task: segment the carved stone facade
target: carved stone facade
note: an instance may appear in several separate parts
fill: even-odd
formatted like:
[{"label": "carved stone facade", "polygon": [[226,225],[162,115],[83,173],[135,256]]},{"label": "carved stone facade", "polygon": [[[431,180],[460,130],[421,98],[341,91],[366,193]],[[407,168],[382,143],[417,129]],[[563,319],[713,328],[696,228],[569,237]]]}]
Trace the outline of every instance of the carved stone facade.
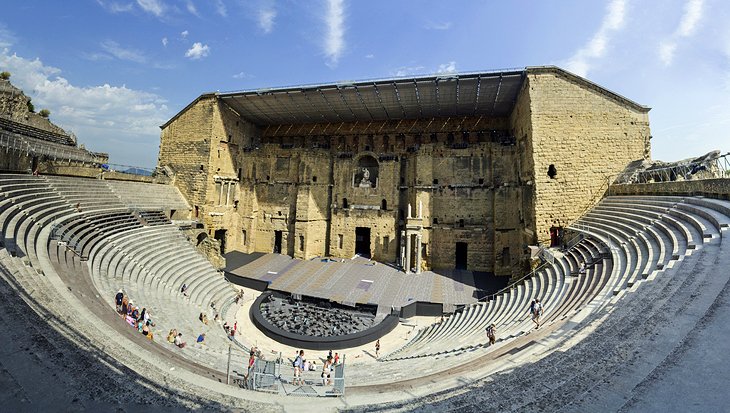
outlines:
[{"label": "carved stone facade", "polygon": [[601,197],[610,177],[620,172],[628,162],[649,157],[649,110],[556,67],[525,68],[516,98],[506,115],[493,116],[482,114],[373,121],[327,122],[298,121],[257,126],[246,113],[238,113],[215,93],[200,96],[162,127],[159,166],[173,169],[175,183],[188,200],[211,236],[222,241],[224,249],[248,252],[278,252],[304,259],[320,256],[349,258],[356,254],[367,255],[378,261],[395,263],[410,271],[461,268],[510,276],[524,271],[526,246],[548,241],[551,227],[566,227]]}]

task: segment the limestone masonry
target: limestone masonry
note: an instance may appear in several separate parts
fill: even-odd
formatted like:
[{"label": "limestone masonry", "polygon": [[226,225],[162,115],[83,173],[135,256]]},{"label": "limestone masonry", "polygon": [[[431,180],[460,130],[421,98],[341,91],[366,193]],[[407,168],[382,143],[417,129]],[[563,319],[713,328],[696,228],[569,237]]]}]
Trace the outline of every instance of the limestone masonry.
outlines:
[{"label": "limestone masonry", "polygon": [[194,217],[201,221],[226,251],[277,252],[304,259],[321,256],[350,258],[357,253],[381,262],[394,262],[408,271],[460,268],[509,276],[523,273],[527,260],[527,246],[558,241],[563,229],[601,199],[610,182],[629,162],[650,158],[649,109],[557,67],[531,67],[524,70],[336,84],[201,95],[162,127],[158,166],[174,172],[174,182],[192,206]]}]

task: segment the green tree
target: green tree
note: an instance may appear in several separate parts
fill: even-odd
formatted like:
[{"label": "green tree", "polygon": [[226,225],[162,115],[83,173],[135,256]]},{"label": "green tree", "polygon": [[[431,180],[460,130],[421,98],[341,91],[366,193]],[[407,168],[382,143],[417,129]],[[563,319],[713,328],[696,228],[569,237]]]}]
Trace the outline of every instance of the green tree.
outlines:
[{"label": "green tree", "polygon": [[9,80],[10,76],[11,78],[11,73],[7,71],[3,71],[1,72],[0,73],[0,79],[5,80]]},{"label": "green tree", "polygon": [[38,114],[43,117],[46,118],[48,118],[49,117],[51,113],[50,110],[46,109],[41,109]]},{"label": "green tree", "polygon": [[35,109],[33,104],[32,103],[31,99],[28,99],[27,104],[28,111],[32,113],[35,113]]}]

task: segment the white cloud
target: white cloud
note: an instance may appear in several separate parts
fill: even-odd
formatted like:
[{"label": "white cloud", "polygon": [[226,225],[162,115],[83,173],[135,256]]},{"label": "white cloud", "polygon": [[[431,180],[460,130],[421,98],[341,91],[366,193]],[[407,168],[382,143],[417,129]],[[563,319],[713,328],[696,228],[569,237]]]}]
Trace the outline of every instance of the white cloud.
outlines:
[{"label": "white cloud", "polygon": [[166,8],[165,4],[160,0],[136,0],[138,5],[145,11],[158,17],[162,17],[163,13],[165,12]]},{"label": "white cloud", "polygon": [[193,15],[200,17],[200,15],[195,5],[192,0],[188,0],[186,3],[186,7],[187,11]]},{"label": "white cloud", "polygon": [[208,56],[210,50],[208,45],[204,45],[199,42],[195,42],[191,48],[185,53],[185,57],[187,57],[192,60],[196,60]]},{"label": "white cloud", "polygon": [[266,33],[270,33],[273,29],[275,19],[277,15],[277,11],[274,8],[270,7],[268,8],[264,8],[258,11],[258,24],[261,29]]},{"label": "white cloud", "polygon": [[163,46],[166,47],[167,47],[167,46],[169,42],[167,37],[163,37],[161,40]]},{"label": "white cloud", "polygon": [[227,10],[226,6],[222,0],[214,0],[214,5],[217,13],[223,17],[227,17]]},{"label": "white cloud", "polygon": [[436,74],[452,74],[457,72],[456,66],[456,62],[455,61],[451,61],[445,64],[440,64],[437,70],[436,69]]},{"label": "white cloud", "polygon": [[236,79],[244,79],[253,78],[254,76],[245,72],[242,71],[238,73],[233,75],[232,77]]},{"label": "white cloud", "polygon": [[125,48],[121,46],[116,42],[111,40],[105,40],[100,44],[103,50],[112,56],[120,60],[125,60],[134,62],[139,63],[145,63],[147,59],[142,53],[134,49],[129,48]]},{"label": "white cloud", "polygon": [[688,0],[685,6],[684,11],[679,24],[675,32],[666,39],[660,42],[658,51],[661,60],[665,66],[670,65],[673,61],[678,41],[682,38],[689,37],[694,34],[702,17],[703,12],[704,0]]},{"label": "white cloud", "polygon": [[447,30],[451,28],[452,26],[452,22],[448,21],[446,22],[435,23],[433,22],[428,22],[425,27],[426,29],[431,30]]},{"label": "white cloud", "polygon": [[368,59],[372,59],[376,56],[375,55],[371,53],[372,54],[368,54],[364,57]]},{"label": "white cloud", "polygon": [[[106,84],[95,86],[77,86],[60,76],[61,69],[44,65],[39,59],[31,60],[12,54],[7,50],[0,50],[0,66],[12,73],[12,82],[30,95],[37,107],[48,108],[53,114],[53,121],[69,131],[73,131],[90,150],[112,152],[112,162],[153,166],[159,137],[159,126],[169,118],[170,114],[165,100],[158,95],[121,86],[113,86]],[[114,157],[122,153],[122,158]]]},{"label": "white cloud", "polygon": [[591,69],[596,60],[604,57],[613,33],[617,32],[622,29],[624,25],[626,6],[625,0],[611,0],[608,4],[605,16],[599,29],[587,44],[577,51],[566,63],[567,69],[581,76],[586,76]]},{"label": "white cloud", "polygon": [[391,72],[393,76],[400,77],[413,75],[418,74],[422,74],[425,68],[424,66],[411,66],[409,67],[403,66],[398,68]]},{"label": "white cloud", "polygon": [[324,41],[324,50],[327,61],[327,65],[332,67],[337,65],[345,46],[345,39],[344,41],[345,31],[344,23],[345,17],[345,9],[344,0],[327,0],[327,8],[324,18],[327,29],[326,35]]},{"label": "white cloud", "polygon": [[4,25],[0,23],[0,49],[9,47],[13,45],[16,41],[14,34],[9,31]]},{"label": "white cloud", "polygon": [[132,10],[133,6],[132,3],[119,3],[113,1],[109,2],[102,0],[97,0],[97,3],[102,7],[108,11],[112,13],[128,12]]},{"label": "white cloud", "polygon": [[183,39],[187,38],[188,34],[189,34],[188,30],[184,30],[184,31],[180,33],[180,34]]}]

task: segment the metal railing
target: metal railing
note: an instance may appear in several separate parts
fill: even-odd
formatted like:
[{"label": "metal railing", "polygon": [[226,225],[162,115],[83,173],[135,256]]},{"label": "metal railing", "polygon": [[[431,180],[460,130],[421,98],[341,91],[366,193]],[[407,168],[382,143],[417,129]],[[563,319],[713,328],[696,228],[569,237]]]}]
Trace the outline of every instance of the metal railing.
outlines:
[{"label": "metal railing", "polygon": [[38,140],[38,139],[27,137],[14,133],[6,131],[0,131],[0,147],[5,148],[6,152],[11,149],[19,152],[23,152],[27,155],[40,155],[45,156],[54,160],[63,160],[97,164],[104,160],[104,159],[94,155],[85,150],[56,143]]},{"label": "metal railing", "polygon": [[730,178],[730,152],[713,159],[694,161],[678,165],[672,165],[635,172],[627,176],[622,176],[617,180],[616,184],[630,184],[643,183],[666,182],[681,180],[694,180],[724,178]]}]

